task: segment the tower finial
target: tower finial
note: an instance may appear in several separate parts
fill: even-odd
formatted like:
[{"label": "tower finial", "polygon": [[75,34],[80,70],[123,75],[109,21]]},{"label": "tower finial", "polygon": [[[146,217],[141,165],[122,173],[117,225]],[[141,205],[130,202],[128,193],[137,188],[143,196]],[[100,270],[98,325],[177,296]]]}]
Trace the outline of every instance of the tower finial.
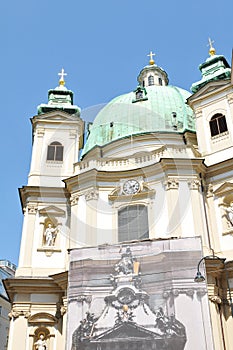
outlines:
[{"label": "tower finial", "polygon": [[155,56],[155,52],[154,54],[151,50],[150,53],[146,56],[150,57],[149,65],[150,63],[150,65],[154,65],[155,63],[154,59],[153,61],[153,56]]},{"label": "tower finial", "polygon": [[215,42],[209,38],[208,39],[209,43],[208,46],[210,47],[209,52],[210,56],[211,56],[215,55],[216,51],[215,48],[211,45]]},{"label": "tower finial", "polygon": [[66,72],[65,74],[63,67],[60,73],[57,74],[60,76],[59,85],[65,85],[64,75],[65,77],[67,74]]}]

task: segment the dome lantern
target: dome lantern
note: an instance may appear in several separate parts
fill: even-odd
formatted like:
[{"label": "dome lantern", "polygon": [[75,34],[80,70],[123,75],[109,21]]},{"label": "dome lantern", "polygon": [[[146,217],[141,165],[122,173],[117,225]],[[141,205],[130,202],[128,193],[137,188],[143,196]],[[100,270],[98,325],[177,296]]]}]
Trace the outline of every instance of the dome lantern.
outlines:
[{"label": "dome lantern", "polygon": [[153,56],[155,56],[155,54],[150,51],[150,53],[146,56],[150,57],[149,65],[145,66],[140,72],[137,79],[140,85],[144,87],[153,86],[153,85],[160,86],[164,86],[168,85],[169,80],[168,79],[167,73],[160,67],[156,65]]}]

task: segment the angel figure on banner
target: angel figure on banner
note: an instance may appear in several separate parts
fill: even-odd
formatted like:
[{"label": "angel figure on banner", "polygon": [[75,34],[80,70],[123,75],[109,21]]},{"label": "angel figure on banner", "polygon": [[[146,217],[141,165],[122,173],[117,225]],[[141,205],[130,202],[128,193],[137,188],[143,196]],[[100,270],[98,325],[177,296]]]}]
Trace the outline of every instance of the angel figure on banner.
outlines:
[{"label": "angel figure on banner", "polygon": [[226,216],[228,221],[231,225],[233,228],[233,200],[230,204],[230,205],[226,210]]}]

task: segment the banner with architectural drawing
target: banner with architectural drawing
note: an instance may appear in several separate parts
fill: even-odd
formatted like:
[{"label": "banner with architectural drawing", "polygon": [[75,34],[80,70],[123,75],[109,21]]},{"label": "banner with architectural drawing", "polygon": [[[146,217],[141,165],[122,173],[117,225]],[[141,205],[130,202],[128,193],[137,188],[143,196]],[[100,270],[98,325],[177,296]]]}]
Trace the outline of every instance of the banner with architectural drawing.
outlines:
[{"label": "banner with architectural drawing", "polygon": [[68,298],[68,317],[67,350],[147,350],[151,349],[188,350],[207,350],[213,349],[208,303],[207,291],[205,282],[199,284],[194,282],[197,265],[202,256],[200,238],[183,238],[185,239],[150,240],[132,243],[128,245],[107,245],[96,247],[75,249],[71,251],[71,259],[69,275]]}]

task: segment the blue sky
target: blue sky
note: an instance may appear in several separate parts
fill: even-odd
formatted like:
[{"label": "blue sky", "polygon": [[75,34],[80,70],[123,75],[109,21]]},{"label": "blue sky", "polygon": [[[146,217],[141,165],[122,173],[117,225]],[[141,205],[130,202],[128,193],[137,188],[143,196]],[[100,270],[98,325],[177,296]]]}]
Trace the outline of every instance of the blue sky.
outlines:
[{"label": "blue sky", "polygon": [[66,2],[59,0],[11,0],[2,2],[0,27],[1,33],[1,144],[2,156],[1,179],[1,230],[0,259],[6,258],[17,265],[23,217],[17,189],[27,184],[27,177],[29,170],[32,143],[30,118],[36,114],[36,107],[41,103],[47,103],[47,91],[58,84],[58,73],[63,66],[67,73],[66,86],[75,92],[75,101],[85,112],[90,107],[107,102],[116,96],[135,89],[137,83],[136,79],[139,72],[148,62],[147,55],[151,49],[156,53],[155,62],[168,73],[170,84],[189,90],[192,83],[200,79],[198,67],[208,56],[208,36],[213,39],[217,54],[223,54],[230,64],[233,39],[232,21],[233,5],[232,0],[219,1],[213,0],[189,2],[182,0],[173,1],[163,0],[120,0],[116,1],[108,0],[88,1],[70,0]]}]

